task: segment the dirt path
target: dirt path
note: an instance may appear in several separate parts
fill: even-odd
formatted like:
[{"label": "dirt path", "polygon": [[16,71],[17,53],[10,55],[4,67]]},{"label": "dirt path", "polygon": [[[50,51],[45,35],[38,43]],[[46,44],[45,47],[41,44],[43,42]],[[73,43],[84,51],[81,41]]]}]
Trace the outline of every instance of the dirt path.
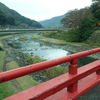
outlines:
[{"label": "dirt path", "polygon": [[5,50],[4,61],[2,69],[4,71],[2,72],[7,71],[6,64],[10,62],[11,60],[12,62],[12,59],[9,54],[7,50],[6,52]]}]

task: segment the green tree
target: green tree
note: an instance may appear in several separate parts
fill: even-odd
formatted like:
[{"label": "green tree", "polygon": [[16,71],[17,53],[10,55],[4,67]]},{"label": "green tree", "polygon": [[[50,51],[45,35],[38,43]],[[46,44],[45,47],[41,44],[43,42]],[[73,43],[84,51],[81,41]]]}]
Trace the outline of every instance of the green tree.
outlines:
[{"label": "green tree", "polygon": [[93,15],[93,16],[99,20],[100,20],[100,2],[96,2],[92,4],[90,8]]},{"label": "green tree", "polygon": [[92,2],[100,2],[100,0],[92,0]]},{"label": "green tree", "polygon": [[3,10],[0,9],[0,25],[5,25],[9,24],[10,25],[15,25],[15,21],[13,17],[4,13]]},{"label": "green tree", "polygon": [[26,24],[22,23],[20,24],[20,28],[26,29]]},{"label": "green tree", "polygon": [[15,21],[13,17],[9,15],[6,15],[6,23],[10,25],[15,25]]},{"label": "green tree", "polygon": [[0,9],[0,25],[5,25],[6,23],[6,16],[4,12]]},{"label": "green tree", "polygon": [[86,18],[82,21],[82,25],[80,29],[81,36],[80,37],[80,41],[85,41],[92,33],[92,26],[91,28],[92,24],[92,19],[90,18]]},{"label": "green tree", "polygon": [[66,15],[65,18],[64,17],[61,21],[62,24],[64,24],[64,27],[75,28],[82,26],[81,25],[81,23],[83,19],[92,15],[89,8],[85,7],[87,8],[83,8],[79,10],[77,10],[77,9],[69,11]]}]

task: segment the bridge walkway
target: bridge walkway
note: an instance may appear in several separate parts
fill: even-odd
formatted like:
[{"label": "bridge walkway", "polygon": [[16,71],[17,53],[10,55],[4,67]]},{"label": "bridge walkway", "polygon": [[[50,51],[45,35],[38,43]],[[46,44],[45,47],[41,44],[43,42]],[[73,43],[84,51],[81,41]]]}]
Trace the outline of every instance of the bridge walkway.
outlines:
[{"label": "bridge walkway", "polygon": [[100,84],[99,84],[93,88],[83,95],[79,98],[76,100],[100,100]]}]

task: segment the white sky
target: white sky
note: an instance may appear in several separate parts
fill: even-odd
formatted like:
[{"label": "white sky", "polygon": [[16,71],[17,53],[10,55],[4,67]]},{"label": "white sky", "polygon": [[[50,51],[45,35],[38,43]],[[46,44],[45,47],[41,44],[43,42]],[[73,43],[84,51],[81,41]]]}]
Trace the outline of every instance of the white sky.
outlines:
[{"label": "white sky", "polygon": [[92,2],[92,0],[0,0],[1,3],[3,3],[10,8],[15,10],[22,15],[31,19],[33,19],[37,21],[48,19],[49,19],[56,16],[62,15],[66,13],[68,12],[66,11],[72,10],[76,8],[78,9],[83,8],[87,6],[90,6]]}]

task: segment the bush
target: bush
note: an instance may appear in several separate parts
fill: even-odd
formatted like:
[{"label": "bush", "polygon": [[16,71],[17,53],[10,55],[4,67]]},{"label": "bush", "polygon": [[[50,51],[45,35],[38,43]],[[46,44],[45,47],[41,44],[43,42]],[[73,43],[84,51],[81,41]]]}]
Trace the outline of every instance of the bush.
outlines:
[{"label": "bush", "polygon": [[43,70],[44,75],[48,76],[50,79],[54,78],[68,72],[68,67],[56,66],[55,67],[49,68],[45,70]]},{"label": "bush", "polygon": [[57,34],[57,32],[46,32],[42,35],[45,37],[54,37],[55,34]]},{"label": "bush", "polygon": [[80,34],[79,29],[71,29],[73,30],[69,30],[66,35],[66,41],[69,42],[79,42],[80,38]]},{"label": "bush", "polygon": [[43,59],[42,59],[38,56],[30,57],[32,56],[28,55],[26,60],[29,64],[33,64],[38,63],[44,61]]},{"label": "bush", "polygon": [[62,31],[58,33],[51,32],[45,33],[44,34],[45,37],[49,37],[57,39],[64,40],[68,42],[78,42],[80,39],[80,34],[79,29],[73,29],[71,30],[70,30],[66,32],[63,31],[62,33]]},{"label": "bush", "polygon": [[25,41],[27,38],[27,36],[22,36],[24,37],[21,37],[17,40],[21,41]]}]

